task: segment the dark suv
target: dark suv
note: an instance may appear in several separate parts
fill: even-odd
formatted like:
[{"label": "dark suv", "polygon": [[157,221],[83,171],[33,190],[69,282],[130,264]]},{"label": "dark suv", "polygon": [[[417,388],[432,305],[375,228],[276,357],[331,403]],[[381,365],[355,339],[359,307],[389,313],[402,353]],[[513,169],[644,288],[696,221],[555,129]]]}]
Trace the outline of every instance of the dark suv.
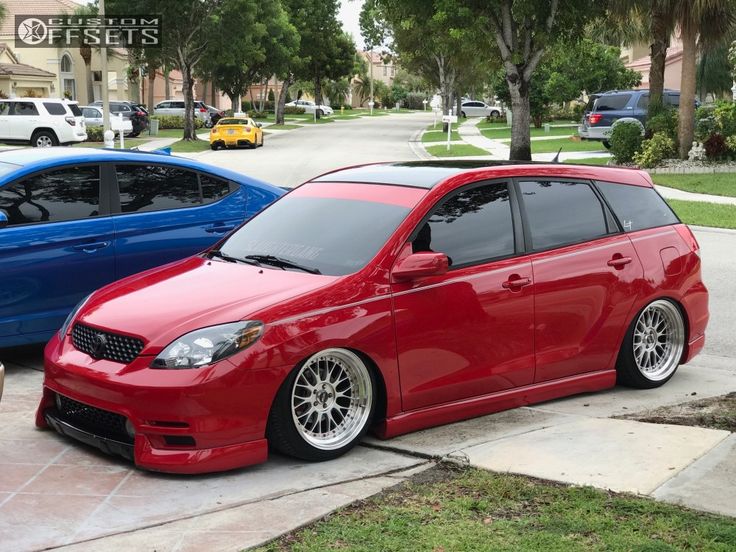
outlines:
[{"label": "dark suv", "polygon": [[[579,135],[582,139],[603,141],[604,146],[609,147],[608,141],[613,126],[620,121],[634,121],[640,125],[643,133],[645,128],[649,99],[649,90],[636,90],[618,91],[614,90],[591,95],[578,131]],[[664,104],[675,108],[679,107],[680,91],[665,90],[663,96]]]},{"label": "dark suv", "polygon": [[[116,116],[121,112],[124,119],[130,119],[133,131],[126,136],[135,137],[148,128],[149,117],[146,109],[134,102],[128,101],[109,101],[111,116]],[[89,105],[97,107],[102,107],[102,101],[96,101]]]}]

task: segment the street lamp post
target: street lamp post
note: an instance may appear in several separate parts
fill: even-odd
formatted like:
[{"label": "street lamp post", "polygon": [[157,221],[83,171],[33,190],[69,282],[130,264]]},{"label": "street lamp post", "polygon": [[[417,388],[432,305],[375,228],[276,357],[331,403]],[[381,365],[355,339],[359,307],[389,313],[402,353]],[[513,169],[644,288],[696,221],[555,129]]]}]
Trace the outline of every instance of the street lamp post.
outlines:
[{"label": "street lamp post", "polygon": [[373,115],[374,97],[374,93],[373,70],[373,49],[371,49],[369,62],[370,66],[370,99],[369,103],[370,111],[370,115]]},{"label": "street lamp post", "polygon": [[106,27],[104,26],[105,16],[105,0],[99,0],[99,15],[103,25],[103,30],[105,33],[100,50],[101,62],[101,71],[102,75],[101,82],[101,87],[103,110],[103,127],[104,131],[110,130],[110,119],[108,83],[107,60],[106,35]]}]

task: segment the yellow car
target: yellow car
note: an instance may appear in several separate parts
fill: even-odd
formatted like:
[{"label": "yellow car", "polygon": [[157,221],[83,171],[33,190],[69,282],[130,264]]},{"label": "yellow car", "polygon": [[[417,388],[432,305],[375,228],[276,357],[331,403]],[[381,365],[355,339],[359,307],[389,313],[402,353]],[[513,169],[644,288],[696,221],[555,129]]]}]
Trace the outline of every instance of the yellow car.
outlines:
[{"label": "yellow car", "polygon": [[263,146],[264,140],[261,124],[254,122],[251,118],[244,116],[236,116],[232,117],[224,117],[218,121],[216,125],[210,130],[210,144],[212,150],[216,150],[222,147],[246,147],[255,148],[259,146]]}]

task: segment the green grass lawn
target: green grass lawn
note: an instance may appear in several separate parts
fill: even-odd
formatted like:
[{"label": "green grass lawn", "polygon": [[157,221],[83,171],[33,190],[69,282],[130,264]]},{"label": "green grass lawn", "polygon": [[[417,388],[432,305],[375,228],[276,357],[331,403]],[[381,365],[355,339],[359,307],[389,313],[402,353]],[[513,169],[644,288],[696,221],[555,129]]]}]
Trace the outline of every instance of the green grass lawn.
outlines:
[{"label": "green grass lawn", "polygon": [[703,513],[633,495],[618,494],[585,487],[571,487],[538,481],[526,477],[495,473],[469,468],[435,468],[406,483],[373,497],[341,509],[322,520],[286,535],[258,550],[273,552],[280,551],[309,552],[336,551],[445,551],[449,552],[502,551],[557,552],[602,550],[611,551],[732,551],[736,542],[736,519]]},{"label": "green grass lawn", "polygon": [[[570,126],[568,127],[551,127],[549,133],[545,132],[543,128],[531,128],[530,131],[531,137],[560,136],[571,136],[577,134],[577,126]],[[511,131],[510,127],[503,126],[505,127],[494,127],[481,129],[481,133],[488,138],[493,139],[510,139],[511,135]]]},{"label": "green grass lawn", "polygon": [[[532,153],[544,153],[557,152],[561,147],[563,152],[582,151],[606,151],[601,143],[596,141],[575,141],[569,138],[561,138],[557,139],[531,141]],[[510,140],[504,142],[509,144]]]},{"label": "green grass lawn", "polygon": [[506,118],[502,118],[495,121],[490,121],[484,120],[478,123],[477,127],[482,130],[483,129],[491,129],[508,128],[506,122]]},{"label": "green grass lawn", "polygon": [[451,145],[450,151],[447,151],[446,145],[435,145],[426,147],[427,152],[432,155],[438,157],[478,156],[489,155],[491,154],[487,151],[468,144],[460,144],[458,145]]},{"label": "green grass lawn", "polygon": [[[422,136],[422,143],[437,142],[447,141],[447,133],[441,131],[441,127],[435,131],[434,130],[425,132]],[[451,130],[451,140],[462,140],[457,130]]]},{"label": "green grass lawn", "polygon": [[564,163],[573,164],[600,165],[607,165],[611,158],[607,157],[593,157],[591,158],[572,159],[564,161]]},{"label": "green grass lawn", "polygon": [[652,174],[651,177],[656,184],[691,192],[724,196],[736,197],[736,173],[707,173],[703,174]]},{"label": "green grass lawn", "polygon": [[[180,139],[183,135],[183,129],[160,129],[156,136],[150,136],[146,133],[141,134],[142,137],[146,137],[151,139],[168,138],[176,138]],[[201,132],[209,131],[210,130],[205,128],[196,129],[196,132],[200,133]]]},{"label": "green grass lawn", "polygon": [[717,204],[697,201],[688,201],[669,199],[667,201],[680,218],[684,223],[703,226],[736,229],[736,205]]},{"label": "green grass lawn", "polygon": [[181,140],[174,143],[170,146],[173,153],[185,153],[198,152],[210,149],[210,145],[208,141],[199,139],[195,141],[187,141]]}]

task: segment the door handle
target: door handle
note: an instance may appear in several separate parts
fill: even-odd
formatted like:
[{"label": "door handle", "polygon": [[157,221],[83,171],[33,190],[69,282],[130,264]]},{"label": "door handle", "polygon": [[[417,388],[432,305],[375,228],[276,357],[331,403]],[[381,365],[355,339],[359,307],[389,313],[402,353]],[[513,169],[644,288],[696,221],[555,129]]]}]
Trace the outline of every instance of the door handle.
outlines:
[{"label": "door handle", "polygon": [[82,251],[86,253],[92,253],[98,250],[109,246],[111,242],[109,241],[104,241],[100,242],[94,242],[76,245],[71,248],[75,251]]},{"label": "door handle", "polygon": [[511,275],[508,280],[502,283],[502,288],[512,290],[517,290],[523,287],[531,284],[531,278],[525,277],[520,277],[516,275]]},{"label": "door handle", "polygon": [[211,233],[224,233],[229,231],[235,228],[235,225],[213,225],[206,228],[206,232]]},{"label": "door handle", "polygon": [[632,262],[632,257],[627,257],[619,256],[611,259],[607,262],[608,266],[616,268],[622,268],[626,265]]}]

